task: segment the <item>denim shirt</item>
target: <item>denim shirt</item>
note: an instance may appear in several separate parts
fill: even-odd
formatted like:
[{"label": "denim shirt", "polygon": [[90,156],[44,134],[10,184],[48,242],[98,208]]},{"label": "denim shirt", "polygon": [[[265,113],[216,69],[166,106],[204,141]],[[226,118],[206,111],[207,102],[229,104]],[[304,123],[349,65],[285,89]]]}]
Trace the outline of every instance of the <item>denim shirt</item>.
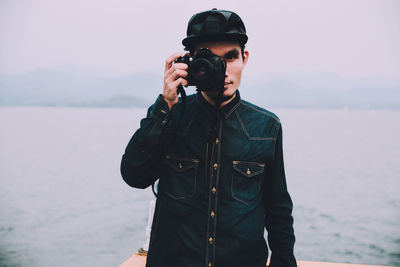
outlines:
[{"label": "denim shirt", "polygon": [[[146,188],[158,179],[158,192],[146,267],[261,267],[266,265],[268,250],[264,235],[264,226],[268,233],[268,243],[272,252],[270,267],[296,266],[293,250],[295,240],[293,228],[292,202],[286,186],[282,148],[282,130],[280,121],[276,115],[241,99],[238,90],[233,100],[218,111],[199,93],[187,97],[185,108],[179,101],[170,112],[167,104],[160,95],[154,104],[150,107],[146,118],[142,119],[140,127],[133,136],[127,146],[121,162],[121,171],[123,179],[131,186],[138,188]],[[210,129],[215,129],[215,139],[210,140]]]}]

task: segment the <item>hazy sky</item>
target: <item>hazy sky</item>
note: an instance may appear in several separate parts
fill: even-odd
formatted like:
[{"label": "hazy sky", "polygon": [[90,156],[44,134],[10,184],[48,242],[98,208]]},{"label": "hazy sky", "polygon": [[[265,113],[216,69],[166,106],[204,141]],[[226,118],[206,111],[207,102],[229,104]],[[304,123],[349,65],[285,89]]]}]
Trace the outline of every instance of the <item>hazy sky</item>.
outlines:
[{"label": "hazy sky", "polygon": [[57,68],[61,67],[76,68],[83,71],[116,75],[140,71],[163,71],[165,58],[176,51],[182,51],[181,41],[185,36],[187,23],[193,13],[216,7],[236,11],[244,20],[249,36],[248,48],[250,52],[250,60],[246,71],[250,75],[277,75],[286,73],[309,72],[331,72],[342,76],[357,77],[369,77],[400,78],[400,0],[352,0],[256,1],[251,0],[241,1],[224,0],[218,1],[195,1],[159,0],[146,2],[133,0],[57,0],[0,0],[0,72],[9,73],[21,73],[40,68]]}]

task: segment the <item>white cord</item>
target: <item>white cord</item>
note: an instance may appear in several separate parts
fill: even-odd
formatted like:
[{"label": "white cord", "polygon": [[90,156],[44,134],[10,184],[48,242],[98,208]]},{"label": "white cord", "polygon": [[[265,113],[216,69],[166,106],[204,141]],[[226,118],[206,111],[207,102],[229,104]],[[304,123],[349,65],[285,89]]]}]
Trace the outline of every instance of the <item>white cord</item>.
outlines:
[{"label": "white cord", "polygon": [[146,228],[146,242],[143,246],[143,250],[148,251],[149,247],[150,238],[152,226],[153,216],[154,216],[155,202],[154,200],[151,200],[149,206],[148,223],[147,227]]}]

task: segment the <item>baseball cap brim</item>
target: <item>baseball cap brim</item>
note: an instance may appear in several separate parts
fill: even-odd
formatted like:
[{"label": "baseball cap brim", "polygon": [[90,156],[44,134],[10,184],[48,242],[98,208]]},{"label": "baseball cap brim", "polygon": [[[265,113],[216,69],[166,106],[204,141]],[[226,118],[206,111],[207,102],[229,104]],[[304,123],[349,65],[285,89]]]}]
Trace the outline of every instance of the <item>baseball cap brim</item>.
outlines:
[{"label": "baseball cap brim", "polygon": [[235,33],[222,33],[224,34],[218,33],[220,34],[209,34],[205,35],[189,36],[182,40],[182,44],[186,47],[192,47],[198,44],[203,42],[224,41],[230,41],[237,42],[241,45],[243,45],[247,42],[248,38],[247,35]]}]

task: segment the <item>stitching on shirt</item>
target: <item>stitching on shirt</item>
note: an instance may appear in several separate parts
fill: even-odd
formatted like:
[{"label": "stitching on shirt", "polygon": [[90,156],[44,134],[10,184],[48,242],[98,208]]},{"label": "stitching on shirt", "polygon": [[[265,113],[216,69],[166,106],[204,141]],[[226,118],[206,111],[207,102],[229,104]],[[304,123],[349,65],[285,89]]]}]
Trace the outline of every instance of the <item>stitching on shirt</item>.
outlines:
[{"label": "stitching on shirt", "polygon": [[240,117],[239,113],[236,110],[235,112],[236,116],[241,126],[243,131],[248,139],[248,140],[259,141],[274,140],[275,142],[276,138],[277,137],[250,137],[250,136],[245,127],[243,122]]},{"label": "stitching on shirt", "polygon": [[272,115],[272,114],[262,110],[260,110],[242,101],[242,104],[256,111],[266,115],[273,118],[274,119],[278,122],[280,121],[278,117],[274,115]]},{"label": "stitching on shirt", "polygon": [[230,118],[229,117],[233,112],[233,110],[234,112],[239,105],[240,105],[241,101],[238,101],[237,104],[236,103],[234,107],[232,107],[232,108],[226,115],[225,117],[224,115],[225,119],[226,119]]}]

